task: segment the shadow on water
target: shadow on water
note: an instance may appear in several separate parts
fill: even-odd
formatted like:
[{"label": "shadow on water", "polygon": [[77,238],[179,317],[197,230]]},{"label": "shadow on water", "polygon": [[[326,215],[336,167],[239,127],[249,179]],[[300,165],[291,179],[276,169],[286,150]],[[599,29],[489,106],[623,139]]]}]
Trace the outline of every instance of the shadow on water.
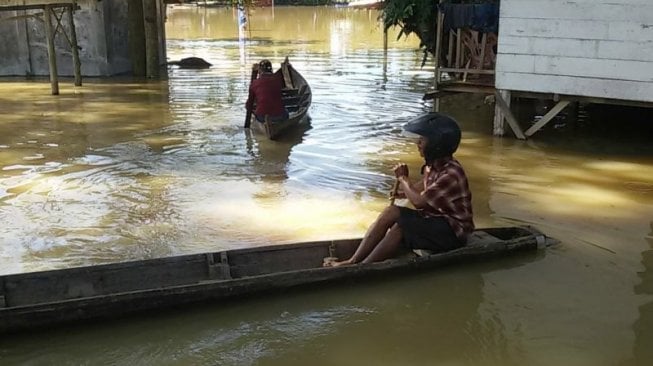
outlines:
[{"label": "shadow on water", "polygon": [[[508,344],[501,319],[480,316],[479,307],[484,301],[485,274],[530,265],[545,258],[545,252],[527,252],[504,257],[451,265],[426,272],[412,273],[393,272],[360,279],[257,295],[244,299],[152,312],[109,322],[96,322],[44,331],[16,334],[0,345],[0,354],[18,362],[26,361],[35,362],[46,361],[58,364],[128,364],[151,365],[184,364],[236,365],[350,365],[352,356],[361,364],[431,364],[427,360],[462,360],[472,364],[505,362]],[[510,364],[519,364],[519,360],[511,360]]]},{"label": "shadow on water", "polygon": [[[605,154],[614,154],[628,156],[648,155],[653,154],[653,146],[649,143],[653,135],[653,108],[619,105],[587,103],[572,103],[557,116],[534,135],[535,139],[570,151],[587,152],[599,152]],[[517,113],[520,121],[533,121],[524,124],[523,128],[528,128],[553,107],[556,103],[529,99],[518,99],[516,106]]]}]

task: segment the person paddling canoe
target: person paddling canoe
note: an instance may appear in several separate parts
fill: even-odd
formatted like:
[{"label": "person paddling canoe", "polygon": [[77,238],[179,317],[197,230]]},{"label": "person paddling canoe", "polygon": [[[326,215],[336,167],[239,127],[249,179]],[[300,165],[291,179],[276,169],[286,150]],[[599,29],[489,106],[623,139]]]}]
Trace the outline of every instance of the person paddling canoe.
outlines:
[{"label": "person paddling canoe", "polygon": [[258,122],[265,122],[265,116],[267,115],[271,122],[280,121],[288,119],[289,113],[284,107],[282,94],[283,84],[283,80],[281,74],[276,74],[272,72],[272,63],[268,60],[261,60],[258,65],[259,77],[251,82],[248,98],[246,102],[246,109],[250,111],[255,107],[254,113]]},{"label": "person paddling canoe", "polygon": [[402,127],[406,135],[418,138],[417,147],[425,162],[422,168],[422,179],[414,184],[409,180],[409,170],[406,164],[398,164],[393,169],[401,190],[398,197],[407,198],[415,208],[399,207],[393,204],[386,208],[369,228],[354,254],[348,259],[340,261],[325,261],[324,266],[336,266],[381,261],[394,256],[399,249],[424,249],[436,252],[443,252],[459,248],[465,245],[468,236],[474,229],[471,195],[466,174],[462,166],[453,156],[460,142],[461,132],[457,122],[451,117],[444,114],[434,112],[421,115]]}]

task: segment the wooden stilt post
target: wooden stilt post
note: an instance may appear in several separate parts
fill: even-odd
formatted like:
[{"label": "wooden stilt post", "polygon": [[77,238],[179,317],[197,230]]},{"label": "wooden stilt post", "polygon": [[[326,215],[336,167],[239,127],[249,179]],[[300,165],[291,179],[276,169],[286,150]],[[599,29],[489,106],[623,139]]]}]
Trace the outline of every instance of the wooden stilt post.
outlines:
[{"label": "wooden stilt post", "polygon": [[440,64],[440,58],[442,38],[443,23],[444,15],[440,10],[438,5],[436,19],[437,23],[436,28],[436,39],[434,59],[435,76],[434,81],[434,87],[436,94],[434,98],[433,111],[437,113],[440,109],[440,99],[437,94],[440,80],[440,74],[439,70]]},{"label": "wooden stilt post", "polygon": [[45,5],[44,10],[44,18],[46,38],[48,51],[49,69],[51,85],[52,95],[59,95],[58,75],[57,71],[56,54],[54,43],[54,34],[51,16],[52,10],[51,5]]},{"label": "wooden stilt post", "polygon": [[[503,135],[503,123],[504,117],[510,126],[515,135],[518,139],[525,140],[526,138],[519,124],[514,115],[511,111],[509,103],[510,99],[510,91],[506,90],[500,90],[495,93],[496,106],[495,107],[495,134],[497,134],[497,123],[501,123],[501,135]],[[499,111],[496,111],[498,107]],[[498,112],[501,112],[500,116]]]},{"label": "wooden stilt post", "polygon": [[496,95],[502,95],[505,97],[504,100],[507,100],[508,106],[510,102],[509,91],[501,90],[497,90],[494,97],[495,103],[495,111],[493,129],[493,135],[498,136],[502,136],[505,134],[505,130],[504,115],[497,101]]},{"label": "wooden stilt post", "polygon": [[130,0],[128,3],[128,42],[133,76],[143,77],[146,75],[145,38],[143,12],[143,4],[142,0]]},{"label": "wooden stilt post", "polygon": [[159,78],[159,48],[158,25],[157,18],[158,16],[156,0],[143,0],[144,29],[145,37],[146,70],[147,78]]},{"label": "wooden stilt post", "polygon": [[78,46],[75,26],[73,16],[73,6],[67,7],[67,11],[71,36],[70,39],[70,44],[72,51],[74,71],[74,78],[76,86],[82,86],[81,68],[81,64],[79,56],[79,50]]}]

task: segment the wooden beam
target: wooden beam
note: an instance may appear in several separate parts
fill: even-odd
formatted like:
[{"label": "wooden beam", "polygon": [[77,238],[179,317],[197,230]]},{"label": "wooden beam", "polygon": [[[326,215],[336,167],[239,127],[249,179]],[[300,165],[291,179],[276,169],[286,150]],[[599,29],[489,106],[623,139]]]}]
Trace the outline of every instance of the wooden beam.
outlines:
[{"label": "wooden beam", "polygon": [[76,86],[82,86],[81,68],[81,64],[79,56],[79,50],[77,40],[76,30],[73,15],[73,7],[67,7],[68,18],[68,22],[70,30],[71,35],[70,40],[70,44],[72,51],[74,71],[74,78]]},{"label": "wooden beam", "polygon": [[467,73],[472,74],[484,74],[493,75],[495,74],[495,70],[484,70],[465,68],[440,68],[440,71],[443,72]]},{"label": "wooden beam", "polygon": [[52,13],[51,6],[45,4],[44,11],[44,17],[45,29],[48,53],[49,66],[49,70],[51,85],[51,89],[52,95],[58,95],[59,93],[58,79],[56,57],[56,53],[54,43],[54,35],[51,14]]},{"label": "wooden beam", "polygon": [[550,121],[563,110],[566,106],[570,104],[570,100],[561,100],[548,112],[536,123],[531,126],[525,133],[526,136],[529,137],[546,125]]},{"label": "wooden beam", "polygon": [[500,92],[497,91],[495,94],[496,105],[498,106],[511,128],[513,132],[518,139],[525,140],[526,138],[519,124],[507,103],[503,98]]},{"label": "wooden beam", "polygon": [[79,8],[79,6],[71,2],[66,3],[56,3],[44,4],[24,5],[4,6],[0,6],[0,11],[12,11],[33,10],[44,9],[47,7],[52,8],[50,9],[65,7],[75,7]]}]

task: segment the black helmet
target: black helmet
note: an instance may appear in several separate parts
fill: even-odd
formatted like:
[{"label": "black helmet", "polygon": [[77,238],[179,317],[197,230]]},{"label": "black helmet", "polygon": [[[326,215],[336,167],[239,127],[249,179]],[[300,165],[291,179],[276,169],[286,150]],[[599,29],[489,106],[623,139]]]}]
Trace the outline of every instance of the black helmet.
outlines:
[{"label": "black helmet", "polygon": [[425,160],[429,163],[437,159],[452,155],[458,148],[461,138],[461,131],[456,121],[451,117],[441,113],[431,112],[420,115],[403,126],[404,131],[410,134],[414,134],[426,137],[428,141],[424,151]]},{"label": "black helmet", "polygon": [[270,61],[266,59],[259,61],[259,70],[263,72],[272,72],[272,65]]}]

